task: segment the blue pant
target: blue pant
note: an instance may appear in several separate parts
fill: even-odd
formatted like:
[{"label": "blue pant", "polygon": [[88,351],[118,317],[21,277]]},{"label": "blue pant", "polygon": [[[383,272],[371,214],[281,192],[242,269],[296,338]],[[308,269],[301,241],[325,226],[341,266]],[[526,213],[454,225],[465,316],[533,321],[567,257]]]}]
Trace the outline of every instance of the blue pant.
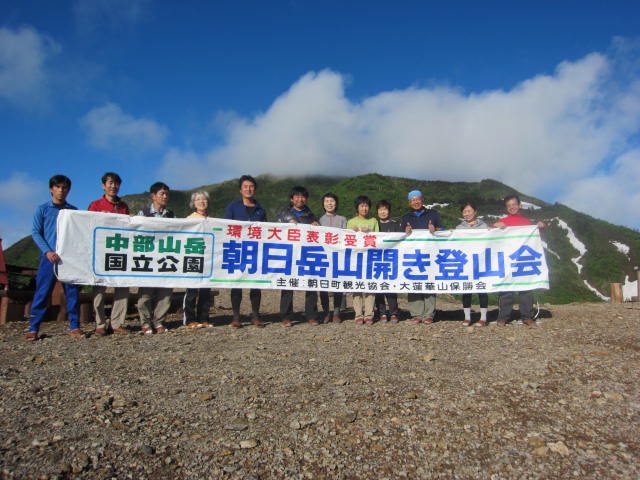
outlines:
[{"label": "blue pant", "polygon": [[[49,297],[55,285],[57,279],[54,273],[54,264],[49,261],[45,255],[42,255],[36,278],[36,287],[31,309],[30,324],[29,332],[38,332],[41,323],[47,311]],[[66,297],[69,322],[69,328],[72,330],[79,328],[78,289],[77,285],[63,284]]]}]

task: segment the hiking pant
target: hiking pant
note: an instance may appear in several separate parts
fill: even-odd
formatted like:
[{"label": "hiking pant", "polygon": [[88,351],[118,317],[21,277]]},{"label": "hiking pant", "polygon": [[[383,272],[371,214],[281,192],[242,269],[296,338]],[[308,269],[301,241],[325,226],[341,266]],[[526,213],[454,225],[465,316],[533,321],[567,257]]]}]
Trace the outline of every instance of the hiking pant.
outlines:
[{"label": "hiking pant", "polygon": [[[36,286],[31,308],[29,332],[38,332],[47,310],[49,298],[53,290],[57,280],[54,270],[55,266],[48,259],[45,255],[41,255],[40,262],[36,277]],[[79,329],[79,309],[78,298],[79,290],[77,286],[70,284],[62,283],[64,289],[67,305],[67,312],[70,330]]]},{"label": "hiking pant", "polygon": [[510,321],[513,308],[515,294],[519,293],[519,303],[520,315],[522,320],[528,320],[532,318],[533,300],[533,291],[519,291],[521,292],[501,292],[499,295],[499,307],[498,320],[507,322]]},{"label": "hiking pant", "polygon": [[436,305],[436,294],[410,293],[408,295],[408,304],[411,317],[415,319],[419,319],[434,318]]},{"label": "hiking pant", "polygon": [[[116,287],[114,290],[114,297],[110,317],[110,326],[114,329],[121,327],[125,321],[128,307],[129,287]],[[94,286],[93,291],[94,294],[93,303],[96,324],[96,328],[105,328],[108,326],[104,306],[107,287],[103,286]]]},{"label": "hiking pant", "polygon": [[149,325],[155,328],[160,327],[166,318],[171,305],[171,301],[172,289],[152,287],[141,287],[139,290],[139,298],[137,303],[137,307],[142,325]]},{"label": "hiking pant", "polygon": [[209,313],[212,301],[211,289],[207,288],[191,289],[192,288],[186,290],[183,302],[183,324],[185,325],[192,322],[205,323],[209,321]]}]

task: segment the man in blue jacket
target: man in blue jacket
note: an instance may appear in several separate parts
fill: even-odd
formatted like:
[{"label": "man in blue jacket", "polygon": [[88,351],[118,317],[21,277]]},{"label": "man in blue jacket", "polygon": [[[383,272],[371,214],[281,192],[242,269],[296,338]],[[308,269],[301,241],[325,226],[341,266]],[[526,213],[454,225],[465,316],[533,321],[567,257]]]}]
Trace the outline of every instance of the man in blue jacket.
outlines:
[{"label": "man in blue jacket", "polygon": [[[51,200],[37,207],[33,219],[32,238],[42,253],[36,278],[36,287],[31,309],[29,332],[25,335],[27,341],[34,341],[38,339],[39,328],[47,310],[48,300],[56,282],[55,267],[61,260],[55,250],[57,241],[57,218],[61,209],[78,209],[65,201],[71,187],[71,180],[63,175],[55,175],[48,180]],[[70,335],[75,338],[84,338],[84,334],[79,325],[78,287],[71,284],[63,284],[67,302],[67,309],[69,321]]]},{"label": "man in blue jacket", "polygon": [[[254,197],[257,186],[256,180],[251,175],[242,175],[239,180],[239,187],[241,198],[227,205],[224,212],[224,218],[231,220],[263,222],[267,222],[266,212],[264,209]],[[240,317],[240,307],[242,299],[242,289],[236,288],[232,288],[230,294],[233,314],[233,318],[231,324],[232,328],[240,328],[242,324]],[[259,312],[261,300],[261,289],[250,289],[249,293],[252,311],[252,324],[258,327],[264,327],[263,323],[259,318]]]},{"label": "man in blue jacket", "polygon": [[[401,224],[407,234],[411,234],[413,230],[428,230],[432,235],[435,231],[444,229],[439,212],[435,210],[426,208],[422,192],[418,190],[412,190],[407,197],[409,206],[411,210],[401,218]],[[436,306],[436,297],[434,294],[416,293],[408,293],[408,305],[412,319],[412,323],[417,324],[423,323],[428,325],[433,324]]]}]

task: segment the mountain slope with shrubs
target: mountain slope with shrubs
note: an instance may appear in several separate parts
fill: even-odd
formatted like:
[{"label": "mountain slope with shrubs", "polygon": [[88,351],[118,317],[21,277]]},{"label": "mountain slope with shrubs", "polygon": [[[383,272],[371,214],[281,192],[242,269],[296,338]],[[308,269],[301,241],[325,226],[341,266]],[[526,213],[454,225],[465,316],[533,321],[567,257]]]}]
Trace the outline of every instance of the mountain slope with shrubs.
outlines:
[{"label": "mountain slope with shrubs", "polygon": [[[268,175],[257,176],[258,188],[256,197],[266,209],[269,220],[274,220],[278,211],[288,204],[289,190],[295,185],[304,185],[310,192],[309,205],[318,216],[322,213],[321,196],[330,191],[340,196],[339,212],[348,218],[354,215],[353,202],[358,195],[368,195],[374,204],[384,198],[392,203],[392,217],[400,217],[407,209],[406,195],[409,190],[419,189],[425,194],[425,204],[432,205],[440,211],[445,227],[454,228],[460,222],[460,205],[469,199],[478,206],[479,214],[489,224],[503,214],[502,197],[511,194],[518,194],[526,207],[524,214],[533,220],[543,220],[548,226],[542,235],[547,247],[545,251],[550,271],[551,289],[538,292],[539,301],[551,303],[563,303],[604,300],[609,294],[609,283],[635,279],[634,266],[640,265],[640,233],[628,228],[611,224],[584,214],[558,203],[550,204],[520,192],[502,183],[488,179],[477,182],[456,182],[420,180],[374,174],[352,177],[307,176],[303,177],[276,177]],[[237,179],[214,184],[201,186],[193,189],[171,192],[170,208],[180,217],[186,217],[190,212],[188,205],[191,193],[203,189],[211,194],[210,215],[222,218],[225,205],[239,197]],[[26,237],[5,251],[6,263],[32,267],[37,266],[38,252],[30,237]],[[123,196],[133,213],[148,204],[148,194],[142,193]]]}]

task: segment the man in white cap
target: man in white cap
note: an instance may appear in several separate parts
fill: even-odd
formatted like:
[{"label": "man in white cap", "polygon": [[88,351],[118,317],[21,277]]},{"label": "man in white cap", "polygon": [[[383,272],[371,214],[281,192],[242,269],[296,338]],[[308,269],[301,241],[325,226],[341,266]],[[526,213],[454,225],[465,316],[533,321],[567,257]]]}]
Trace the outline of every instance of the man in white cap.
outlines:
[{"label": "man in white cap", "polygon": [[[414,230],[428,230],[432,233],[443,228],[439,212],[425,207],[423,193],[418,190],[411,190],[408,195],[408,203],[411,210],[401,218],[401,223],[404,228],[406,233],[410,233]],[[436,304],[436,299],[435,294],[415,293],[408,293],[408,301],[412,324],[419,324],[420,323],[429,324],[433,323],[434,319]]]}]

